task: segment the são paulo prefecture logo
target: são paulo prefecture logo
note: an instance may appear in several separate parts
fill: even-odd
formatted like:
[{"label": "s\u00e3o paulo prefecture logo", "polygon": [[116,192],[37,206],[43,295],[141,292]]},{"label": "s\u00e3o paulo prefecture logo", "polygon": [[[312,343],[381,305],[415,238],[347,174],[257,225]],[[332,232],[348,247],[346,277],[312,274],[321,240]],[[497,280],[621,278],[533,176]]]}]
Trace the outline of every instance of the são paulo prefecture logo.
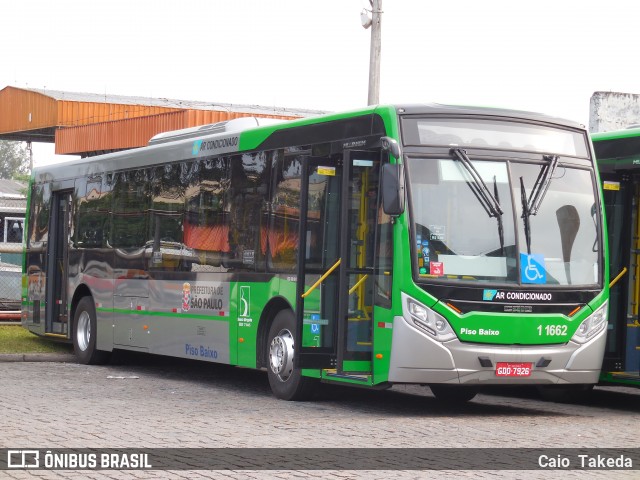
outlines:
[{"label": "s\u00e3o paulo prefecture logo", "polygon": [[193,145],[192,149],[192,153],[193,155],[197,155],[200,151],[203,141],[201,140],[196,140]]},{"label": "s\u00e3o paulo prefecture logo", "polygon": [[497,293],[497,290],[489,289],[484,289],[483,294],[483,301],[493,301]]}]

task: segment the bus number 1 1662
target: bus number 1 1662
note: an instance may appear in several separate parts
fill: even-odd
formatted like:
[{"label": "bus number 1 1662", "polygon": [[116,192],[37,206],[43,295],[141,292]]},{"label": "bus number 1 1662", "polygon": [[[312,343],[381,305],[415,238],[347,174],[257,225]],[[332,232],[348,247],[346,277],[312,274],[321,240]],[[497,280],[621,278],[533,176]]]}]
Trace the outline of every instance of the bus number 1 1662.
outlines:
[{"label": "bus number 1 1662", "polygon": [[539,336],[541,336],[544,334],[547,336],[563,336],[567,334],[567,325],[548,325],[544,326],[539,324],[537,328]]}]

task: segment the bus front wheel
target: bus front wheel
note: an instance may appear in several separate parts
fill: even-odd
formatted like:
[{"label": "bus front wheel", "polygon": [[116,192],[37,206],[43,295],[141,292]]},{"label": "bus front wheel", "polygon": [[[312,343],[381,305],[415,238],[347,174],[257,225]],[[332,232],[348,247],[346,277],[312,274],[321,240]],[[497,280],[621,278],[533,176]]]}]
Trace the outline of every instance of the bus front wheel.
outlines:
[{"label": "bus front wheel", "polygon": [[268,379],[272,391],[277,398],[285,400],[303,400],[309,398],[313,392],[313,380],[302,376],[300,369],[294,368],[295,342],[295,316],[291,310],[282,310],[275,317],[270,327],[266,346]]},{"label": "bus front wheel", "polygon": [[449,403],[464,403],[469,401],[475,397],[477,393],[477,389],[467,386],[449,385],[441,384],[439,385],[430,385],[430,388],[437,400]]},{"label": "bus front wheel", "polygon": [[546,401],[558,403],[579,403],[588,400],[595,385],[589,384],[578,384],[574,385],[541,385],[537,386],[538,394]]},{"label": "bus front wheel", "polygon": [[96,345],[97,323],[94,303],[92,297],[86,296],[81,299],[76,308],[74,316],[73,329],[73,337],[74,351],[79,363],[86,364],[103,364],[107,362],[109,358],[109,352],[97,350]]}]

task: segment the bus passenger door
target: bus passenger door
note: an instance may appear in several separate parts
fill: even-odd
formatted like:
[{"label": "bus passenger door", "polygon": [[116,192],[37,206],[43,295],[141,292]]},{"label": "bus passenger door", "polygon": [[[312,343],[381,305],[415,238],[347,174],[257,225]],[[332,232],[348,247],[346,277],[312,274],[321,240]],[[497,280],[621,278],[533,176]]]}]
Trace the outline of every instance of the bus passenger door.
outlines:
[{"label": "bus passenger door", "polygon": [[617,279],[610,291],[607,343],[603,364],[603,373],[608,373],[618,378],[637,379],[640,362],[640,331],[638,327],[640,292],[640,177],[629,172],[603,173],[601,178],[606,182],[603,190],[609,240],[610,266],[610,276]]},{"label": "bus passenger door", "polygon": [[72,191],[57,191],[52,193],[52,204],[49,233],[49,241],[47,249],[46,273],[45,324],[45,334],[61,335],[68,338],[70,333],[68,309],[68,252],[71,216],[71,207]]},{"label": "bus passenger door", "polygon": [[309,159],[304,166],[301,206],[301,223],[298,280],[298,296],[297,314],[299,338],[299,366],[303,368],[315,368],[334,369],[327,375],[371,374],[374,242],[376,229],[378,186],[378,176],[380,161],[380,151],[346,151],[342,154],[321,159]]}]

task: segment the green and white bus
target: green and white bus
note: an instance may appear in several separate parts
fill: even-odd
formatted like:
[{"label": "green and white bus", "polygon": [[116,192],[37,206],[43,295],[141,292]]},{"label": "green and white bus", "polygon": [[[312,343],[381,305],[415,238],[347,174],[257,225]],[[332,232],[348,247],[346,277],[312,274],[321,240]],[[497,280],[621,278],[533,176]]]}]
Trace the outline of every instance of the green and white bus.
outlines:
[{"label": "green and white bus", "polygon": [[321,382],[382,388],[405,383],[429,385],[438,399],[468,400],[484,385],[592,385],[598,381],[605,343],[608,293],[608,267],[599,182],[587,132],[579,124],[531,113],[495,109],[430,105],[368,107],[357,111],[275,123],[251,118],[156,135],[147,147],[34,169],[31,181],[23,285],[23,325],[32,332],[72,341],[80,363],[101,363],[117,348],[267,370],[273,393],[280,399],[304,399]]},{"label": "green and white bus", "polygon": [[608,240],[611,247],[610,267],[614,278],[611,283],[611,296],[609,310],[608,334],[601,379],[602,384],[614,384],[634,386],[640,386],[640,326],[638,314],[640,293],[640,125],[629,129],[591,134],[602,182],[607,222]]}]

